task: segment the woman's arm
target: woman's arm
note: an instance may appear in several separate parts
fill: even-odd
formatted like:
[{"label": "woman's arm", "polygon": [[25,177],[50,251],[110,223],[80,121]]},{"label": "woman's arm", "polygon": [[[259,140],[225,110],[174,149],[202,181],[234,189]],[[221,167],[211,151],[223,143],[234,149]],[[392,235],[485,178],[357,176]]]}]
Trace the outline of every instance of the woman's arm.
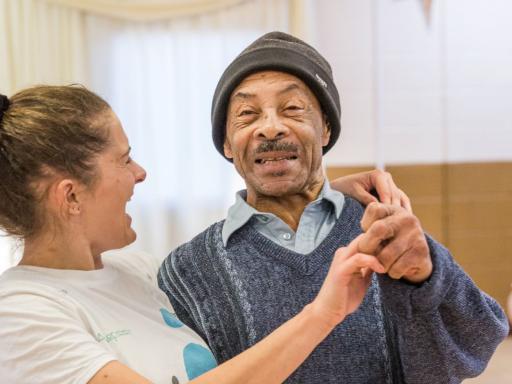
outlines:
[{"label": "woman's arm", "polygon": [[[358,243],[362,235],[350,243],[348,247],[340,248],[336,253],[327,276],[315,300],[304,308],[301,312],[278,328],[268,336],[241,354],[190,382],[192,384],[239,384],[282,383],[308,356],[321,341],[349,314],[357,309],[365,296],[373,271],[381,273],[385,270],[374,256],[358,253]],[[111,362],[104,366],[89,383],[94,384],[119,384],[124,383],[145,384],[150,382],[119,362]]]},{"label": "woman's arm", "polygon": [[111,361],[104,366],[89,380],[88,384],[120,384],[124,383],[135,384],[151,384],[151,382],[140,375],[125,365],[117,361]]}]

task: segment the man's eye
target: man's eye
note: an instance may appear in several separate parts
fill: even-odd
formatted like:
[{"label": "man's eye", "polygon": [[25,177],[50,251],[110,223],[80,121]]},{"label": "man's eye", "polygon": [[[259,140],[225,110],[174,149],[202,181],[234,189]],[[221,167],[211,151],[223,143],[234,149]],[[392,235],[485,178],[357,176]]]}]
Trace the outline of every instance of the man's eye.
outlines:
[{"label": "man's eye", "polygon": [[296,111],[301,110],[303,109],[299,106],[295,105],[290,105],[286,107],[285,110],[292,111]]},{"label": "man's eye", "polygon": [[247,109],[248,110],[243,110],[239,112],[238,116],[245,116],[255,114],[255,111]]}]

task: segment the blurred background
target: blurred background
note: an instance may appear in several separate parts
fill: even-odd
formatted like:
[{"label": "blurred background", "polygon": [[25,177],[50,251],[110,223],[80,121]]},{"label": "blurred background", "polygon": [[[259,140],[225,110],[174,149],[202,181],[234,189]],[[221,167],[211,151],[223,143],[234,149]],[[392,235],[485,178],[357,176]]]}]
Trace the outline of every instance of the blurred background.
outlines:
[{"label": "blurred background", "polygon": [[[412,198],[413,208],[427,231],[450,248],[456,259],[480,286],[505,306],[512,279],[512,33],[512,2],[508,0],[105,0],[0,0],[0,92],[9,96],[22,88],[36,84],[84,84],[105,98],[119,116],[130,139],[134,158],[148,170],[148,180],[138,187],[129,207],[139,238],[132,247],[146,250],[162,258],[174,247],[191,238],[214,221],[222,219],[243,184],[231,165],[216,153],[211,140],[210,103],[214,88],[224,68],[243,48],[266,31],[279,30],[289,32],[311,43],[330,61],[341,96],[343,128],[340,141],[324,160],[329,178],[376,167],[388,169],[400,187]],[[506,361],[512,357],[511,341],[501,345],[498,360],[494,359],[485,375],[470,382],[505,383],[512,379],[512,372]],[[0,240],[0,272],[17,262],[23,244],[2,236]]]}]

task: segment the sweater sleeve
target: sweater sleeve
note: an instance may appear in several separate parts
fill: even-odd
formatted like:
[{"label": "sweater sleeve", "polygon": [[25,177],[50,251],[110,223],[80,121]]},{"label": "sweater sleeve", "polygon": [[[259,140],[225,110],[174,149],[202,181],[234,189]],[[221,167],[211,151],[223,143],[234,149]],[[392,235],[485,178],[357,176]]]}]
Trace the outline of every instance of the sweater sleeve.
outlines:
[{"label": "sweater sleeve", "polygon": [[379,276],[383,304],[385,309],[390,315],[404,377],[405,383],[459,383],[465,378],[477,376],[483,371],[499,343],[508,335],[508,322],[504,312],[495,300],[480,290],[465,272],[455,262],[447,249],[427,236],[427,241],[433,262],[434,269],[430,278],[420,286],[415,286],[402,281],[393,280],[386,275]]},{"label": "sweater sleeve", "polygon": [[207,342],[205,335],[201,326],[196,320],[198,315],[197,311],[194,312],[194,299],[187,293],[187,289],[183,279],[179,271],[187,268],[179,265],[181,258],[186,257],[186,248],[182,247],[173,251],[163,262],[159,269],[157,278],[159,287],[167,296],[179,319],[203,338]]}]

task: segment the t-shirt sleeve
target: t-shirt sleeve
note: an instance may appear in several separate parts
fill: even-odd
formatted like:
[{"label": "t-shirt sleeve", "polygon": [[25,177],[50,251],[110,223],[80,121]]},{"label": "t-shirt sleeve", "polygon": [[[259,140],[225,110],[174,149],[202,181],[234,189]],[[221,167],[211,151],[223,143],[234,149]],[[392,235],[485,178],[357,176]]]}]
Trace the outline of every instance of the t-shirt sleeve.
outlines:
[{"label": "t-shirt sleeve", "polygon": [[69,306],[49,297],[32,294],[18,294],[4,294],[0,298],[0,376],[5,383],[36,383],[40,384],[51,383],[87,383],[97,371],[110,361],[116,360],[115,356],[98,343],[93,335],[88,332],[84,324],[80,319],[81,314]]}]

